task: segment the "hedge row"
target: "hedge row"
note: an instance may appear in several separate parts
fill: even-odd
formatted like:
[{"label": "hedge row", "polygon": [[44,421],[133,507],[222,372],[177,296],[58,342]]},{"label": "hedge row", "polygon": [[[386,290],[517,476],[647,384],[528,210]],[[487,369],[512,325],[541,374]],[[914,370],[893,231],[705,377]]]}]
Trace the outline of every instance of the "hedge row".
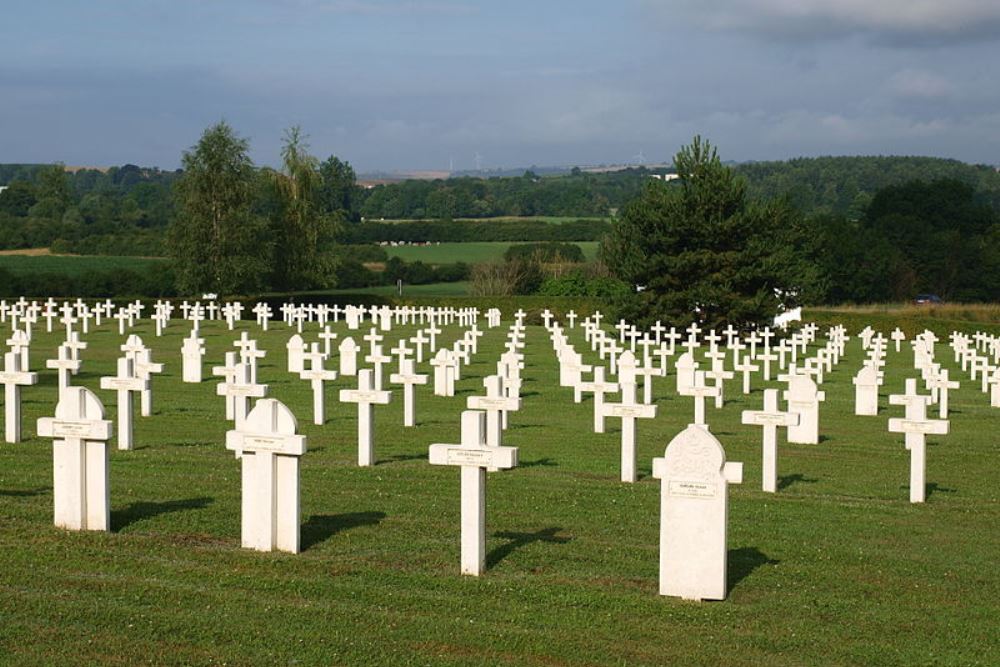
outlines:
[{"label": "hedge row", "polygon": [[550,224],[538,221],[518,220],[455,221],[451,220],[420,220],[394,223],[370,221],[347,226],[344,230],[340,242],[348,244],[387,242],[505,242],[572,241],[598,241],[610,231],[610,222],[598,219],[580,219],[559,224]]}]

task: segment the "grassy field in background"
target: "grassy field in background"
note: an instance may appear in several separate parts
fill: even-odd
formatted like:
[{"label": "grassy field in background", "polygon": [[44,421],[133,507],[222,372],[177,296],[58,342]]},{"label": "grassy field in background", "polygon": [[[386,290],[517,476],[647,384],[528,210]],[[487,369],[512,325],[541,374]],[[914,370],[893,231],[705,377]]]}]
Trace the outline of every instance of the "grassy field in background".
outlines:
[{"label": "grassy field in background", "polygon": [[[460,222],[492,222],[531,221],[543,224],[562,224],[568,222],[574,222],[578,220],[609,220],[609,218],[581,216],[498,216],[500,217],[478,218],[455,218],[454,220]],[[370,219],[369,222],[382,222],[396,224],[403,224],[416,222],[437,221],[424,219],[420,220],[404,219]]]},{"label": "grassy field in background", "polygon": [[11,255],[0,255],[0,269],[6,269],[16,275],[27,275],[41,273],[76,275],[92,271],[104,271],[125,270],[144,271],[153,266],[165,263],[163,259],[116,256],[43,255],[39,256]]},{"label": "grassy field in background", "polygon": [[[488,572],[480,579],[459,576],[459,471],[427,464],[428,444],[459,441],[459,416],[469,395],[481,393],[483,376],[493,372],[509,325],[486,332],[472,366],[464,367],[455,398],[433,397],[429,387],[417,388],[417,428],[403,429],[401,394],[376,409],[376,467],[356,468],[356,406],[336,403],[337,389],[352,386],[353,377],[327,384],[327,424],[312,426],[310,384],[286,373],[285,343],[292,332],[279,324],[266,334],[243,322],[267,353],[259,377],[295,413],[310,448],[302,460],[302,554],[262,554],[240,549],[240,466],[223,444],[228,424],[213,382],[182,384],[179,351],[186,328],[175,323],[158,339],[146,320],[137,330],[167,369],[154,380],[154,416],[137,419],[134,452],[111,451],[111,534],[71,533],[52,527],[52,443],[34,436],[36,418],[53,415],[56,390],[54,371],[41,370],[63,336],[36,328],[30,354],[41,383],[22,392],[26,442],[0,445],[0,663],[32,665],[128,664],[335,665],[990,665],[1000,653],[996,622],[1000,611],[1000,504],[994,472],[1000,467],[996,410],[956,366],[946,345],[939,342],[937,358],[963,386],[952,394],[951,434],[929,438],[927,504],[908,503],[909,456],[900,435],[887,433],[887,417],[903,415],[885,399],[913,375],[911,354],[889,352],[879,417],[854,417],[852,376],[864,358],[857,340],[824,385],[820,445],[787,445],[780,436],[779,494],[761,492],[761,430],[740,424],[740,410],[761,406],[761,386],[743,397],[738,379],[726,383],[727,403],[721,411],[708,408],[708,420],[731,460],[744,462],[744,482],[730,488],[728,600],[697,604],[657,595],[659,482],[650,477],[651,461],[692,417],[692,399],[675,396],[673,375],[655,385],[658,416],[638,424],[639,483],[619,482],[619,424],[609,418],[607,434],[592,433],[592,403],[573,404],[571,391],[559,387],[556,360],[544,328],[528,327],[522,410],[511,415],[503,443],[520,447],[520,467],[488,476]],[[107,325],[85,336],[84,367],[72,382],[96,389],[99,377],[112,373],[121,338]],[[208,367],[219,364],[240,333],[213,323],[203,325]],[[589,362],[595,361],[578,328],[567,333]],[[382,344],[386,350],[414,329],[395,329]],[[114,393],[96,390],[115,419]],[[440,341],[450,343],[460,332],[448,326]]]},{"label": "grassy field in background", "polygon": [[[463,262],[470,264],[501,260],[505,251],[515,243],[507,242],[463,242],[443,243],[424,246],[385,246],[384,248],[390,257],[396,256],[406,261],[421,261],[432,264],[439,264]],[[588,260],[596,257],[599,243],[595,242],[574,242],[574,244],[580,246]]]}]

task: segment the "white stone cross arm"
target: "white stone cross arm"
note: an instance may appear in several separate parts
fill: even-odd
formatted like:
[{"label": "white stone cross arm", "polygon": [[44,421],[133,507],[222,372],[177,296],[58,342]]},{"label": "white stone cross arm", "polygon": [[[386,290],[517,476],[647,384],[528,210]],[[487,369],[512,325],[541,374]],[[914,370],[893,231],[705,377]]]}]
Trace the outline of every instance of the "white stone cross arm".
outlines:
[{"label": "white stone cross arm", "polygon": [[97,441],[107,441],[112,437],[113,427],[111,420],[105,420],[103,406],[97,397],[88,389],[81,387],[71,387],[63,394],[58,403],[54,417],[40,418],[37,422],[37,433],[41,437],[80,441],[88,440]]},{"label": "white stone cross arm", "polygon": [[460,445],[450,444],[431,444],[429,450],[429,462],[434,465],[470,466],[479,468],[508,469],[518,466],[518,448],[506,446],[493,447],[485,445],[485,413],[474,410],[467,410],[462,412],[461,423],[461,441]]},{"label": "white stone cross arm", "polygon": [[888,431],[898,433],[914,433],[926,435],[947,435],[949,432],[949,421],[931,419],[917,420],[902,418],[889,418]]},{"label": "white stone cross arm", "polygon": [[238,452],[270,452],[276,454],[302,456],[307,450],[306,437],[295,433],[297,425],[289,410],[276,399],[260,399],[255,405],[239,429],[228,431],[226,435],[226,448]]}]

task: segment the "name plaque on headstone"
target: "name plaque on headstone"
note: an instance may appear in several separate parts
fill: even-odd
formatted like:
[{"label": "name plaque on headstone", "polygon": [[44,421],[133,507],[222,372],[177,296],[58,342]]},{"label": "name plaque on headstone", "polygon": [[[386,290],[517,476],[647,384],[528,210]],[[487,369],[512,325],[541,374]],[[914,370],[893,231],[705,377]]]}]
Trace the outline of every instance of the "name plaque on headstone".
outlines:
[{"label": "name plaque on headstone", "polygon": [[463,465],[492,466],[493,462],[493,453],[486,450],[474,450],[459,448],[452,448],[447,450],[446,455],[446,465]]},{"label": "name plaque on headstone", "polygon": [[59,438],[85,438],[91,434],[92,430],[90,424],[68,422],[52,421],[52,437]]},{"label": "name plaque on headstone", "polygon": [[713,498],[716,494],[717,484],[695,481],[669,480],[668,493],[671,496],[675,496],[693,498]]},{"label": "name plaque on headstone", "polygon": [[253,435],[246,435],[243,439],[243,445],[245,449],[253,451],[264,451],[282,453],[288,452],[291,448],[287,437],[277,437],[273,438],[269,437]]}]

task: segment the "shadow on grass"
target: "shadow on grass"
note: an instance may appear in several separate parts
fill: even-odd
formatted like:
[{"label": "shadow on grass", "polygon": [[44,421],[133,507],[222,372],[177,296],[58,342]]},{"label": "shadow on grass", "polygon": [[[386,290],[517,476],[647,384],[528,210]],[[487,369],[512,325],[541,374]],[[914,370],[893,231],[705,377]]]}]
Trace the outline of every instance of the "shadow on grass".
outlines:
[{"label": "shadow on grass", "polygon": [[801,474],[791,474],[789,475],[779,476],[777,482],[777,490],[783,490],[794,484],[801,483],[815,483],[820,480],[817,478],[807,478]]},{"label": "shadow on grass", "polygon": [[428,460],[428,453],[424,452],[425,453],[411,454],[400,454],[388,457],[377,462],[377,465],[382,465],[391,463],[418,460]]},{"label": "shadow on grass", "polygon": [[728,566],[727,579],[727,587],[730,591],[738,584],[755,570],[764,565],[777,565],[781,561],[770,558],[755,547],[743,547],[736,549],[729,549],[727,557]]},{"label": "shadow on grass", "polygon": [[385,512],[375,511],[329,515],[312,515],[301,527],[301,547],[303,551],[332,537],[340,532],[357,527],[371,525],[378,525],[386,516]]},{"label": "shadow on grass", "polygon": [[[944,487],[941,486],[937,483],[933,482],[931,483],[927,483],[925,487],[925,500],[929,498],[936,493],[954,494],[958,492],[957,489]],[[909,491],[911,485],[904,485],[898,488],[902,491]]]},{"label": "shadow on grass", "polygon": [[214,498],[206,497],[198,497],[186,499],[174,500],[162,502],[137,502],[118,510],[111,510],[111,521],[112,531],[117,532],[134,523],[168,513],[204,508],[214,502]]},{"label": "shadow on grass", "polygon": [[560,537],[556,535],[562,527],[550,527],[530,533],[512,532],[500,532],[494,533],[494,537],[509,540],[506,544],[500,545],[489,552],[486,559],[487,568],[493,567],[516,550],[537,542],[564,544],[572,540],[572,537]]},{"label": "shadow on grass", "polygon": [[39,487],[35,489],[19,490],[0,490],[0,496],[5,497],[32,497],[47,494],[52,490],[52,487]]},{"label": "shadow on grass", "polygon": [[559,464],[549,457],[545,457],[534,461],[523,461],[518,463],[518,467],[557,467]]}]

